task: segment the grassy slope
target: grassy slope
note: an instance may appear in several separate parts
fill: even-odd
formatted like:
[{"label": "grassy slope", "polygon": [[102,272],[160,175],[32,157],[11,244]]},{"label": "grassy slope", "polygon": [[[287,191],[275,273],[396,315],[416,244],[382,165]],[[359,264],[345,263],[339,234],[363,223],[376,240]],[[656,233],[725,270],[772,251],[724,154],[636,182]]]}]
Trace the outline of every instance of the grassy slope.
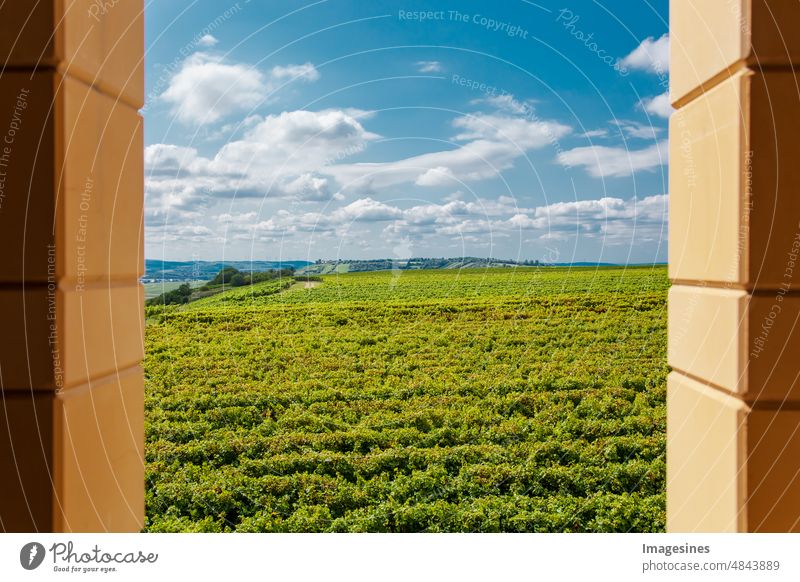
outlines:
[{"label": "grassy slope", "polygon": [[240,307],[256,303],[264,297],[278,293],[294,285],[294,279],[289,278],[271,280],[241,287],[221,287],[218,291],[206,297],[193,301],[184,307],[184,309],[201,309],[217,307]]},{"label": "grassy slope", "polygon": [[[164,293],[177,289],[183,282],[168,282],[147,283],[143,284],[145,292],[145,299],[150,299],[158,296]],[[195,281],[189,281],[192,288],[196,288],[208,282],[204,280],[199,280]]]},{"label": "grassy slope", "polygon": [[228,293],[198,301],[147,324],[147,425],[148,529],[154,531],[650,531],[664,528],[664,501],[665,269],[529,269],[508,270],[382,272],[326,276],[319,288],[244,295],[242,301],[220,301]]}]

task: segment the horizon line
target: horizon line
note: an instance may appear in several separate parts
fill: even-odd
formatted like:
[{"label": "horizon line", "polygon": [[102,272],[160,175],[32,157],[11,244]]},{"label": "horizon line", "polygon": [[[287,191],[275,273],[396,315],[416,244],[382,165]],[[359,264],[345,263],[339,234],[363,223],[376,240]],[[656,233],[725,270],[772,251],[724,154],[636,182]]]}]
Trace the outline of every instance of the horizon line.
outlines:
[{"label": "horizon line", "polygon": [[594,260],[582,260],[547,262],[541,259],[507,259],[496,257],[481,257],[477,256],[449,257],[444,256],[434,257],[415,256],[405,259],[395,259],[387,257],[363,258],[316,259],[312,260],[308,259],[171,259],[149,258],[145,257],[145,261],[175,262],[190,263],[223,263],[227,262],[246,263],[268,262],[273,263],[307,262],[313,264],[318,261],[327,262],[361,261],[365,262],[374,261],[393,261],[400,262],[420,259],[425,260],[432,260],[439,259],[452,260],[475,259],[500,262],[521,263],[528,261],[538,261],[544,264],[563,265],[581,263],[603,264],[620,266],[631,265],[668,265],[668,261],[657,261],[613,262]]}]

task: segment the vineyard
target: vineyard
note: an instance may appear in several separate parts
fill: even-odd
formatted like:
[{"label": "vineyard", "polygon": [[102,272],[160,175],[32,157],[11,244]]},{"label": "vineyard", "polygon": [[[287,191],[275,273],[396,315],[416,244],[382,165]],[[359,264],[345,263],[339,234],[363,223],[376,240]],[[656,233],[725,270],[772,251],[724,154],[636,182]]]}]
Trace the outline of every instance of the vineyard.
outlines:
[{"label": "vineyard", "polygon": [[320,284],[281,279],[244,287],[179,306],[148,308],[146,334],[146,423],[147,531],[334,532],[501,532],[664,531],[665,519],[666,268],[504,268],[500,269],[392,271],[324,275]]}]

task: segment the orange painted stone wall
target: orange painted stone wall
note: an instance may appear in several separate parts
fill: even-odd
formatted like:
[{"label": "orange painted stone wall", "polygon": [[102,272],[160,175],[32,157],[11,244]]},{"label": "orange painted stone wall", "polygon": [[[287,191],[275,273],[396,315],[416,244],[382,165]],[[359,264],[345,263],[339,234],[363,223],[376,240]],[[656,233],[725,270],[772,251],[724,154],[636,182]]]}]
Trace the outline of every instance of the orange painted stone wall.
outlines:
[{"label": "orange painted stone wall", "polygon": [[794,71],[800,60],[800,3],[758,0],[673,0],[670,5],[671,99],[677,109],[670,121],[670,203],[669,270],[673,285],[669,295],[669,357],[667,479],[668,530],[676,532],[707,531],[800,532],[800,194],[800,81]]},{"label": "orange painted stone wall", "polygon": [[143,293],[139,280],[143,273],[143,134],[139,109],[143,104],[143,2],[136,0],[99,3],[88,0],[42,0],[36,3],[16,1],[0,5],[0,168],[0,246],[4,255],[0,276],[0,531],[138,531],[144,523],[143,429]]}]

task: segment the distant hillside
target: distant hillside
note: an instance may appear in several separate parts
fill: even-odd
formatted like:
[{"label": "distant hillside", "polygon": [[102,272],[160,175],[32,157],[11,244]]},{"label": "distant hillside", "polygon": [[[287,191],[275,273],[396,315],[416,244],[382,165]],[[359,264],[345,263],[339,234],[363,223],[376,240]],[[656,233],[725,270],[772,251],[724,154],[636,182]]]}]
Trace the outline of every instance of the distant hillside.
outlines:
[{"label": "distant hillside", "polygon": [[215,276],[225,267],[234,267],[240,271],[245,272],[251,271],[260,272],[271,270],[290,269],[299,269],[312,264],[308,261],[219,261],[212,262],[206,261],[165,261],[149,259],[145,261],[145,280],[164,281],[183,281],[210,280]]},{"label": "distant hillside", "polygon": [[225,267],[233,267],[243,272],[261,272],[271,270],[294,269],[297,275],[322,275],[340,273],[377,271],[398,269],[404,270],[447,269],[476,268],[551,267],[607,267],[618,266],[612,263],[579,262],[569,263],[544,263],[538,260],[518,261],[506,259],[467,257],[457,258],[414,258],[401,260],[389,259],[319,260],[314,263],[307,261],[176,261],[146,260],[146,272],[143,280],[156,282],[169,281],[185,282],[210,280]]},{"label": "distant hillside", "polygon": [[339,273],[377,271],[397,269],[402,270],[448,269],[501,267],[534,266],[545,266],[539,261],[519,261],[488,258],[464,257],[460,258],[416,258],[401,260],[385,259],[318,261],[298,270],[298,274],[311,275],[319,275]]}]

